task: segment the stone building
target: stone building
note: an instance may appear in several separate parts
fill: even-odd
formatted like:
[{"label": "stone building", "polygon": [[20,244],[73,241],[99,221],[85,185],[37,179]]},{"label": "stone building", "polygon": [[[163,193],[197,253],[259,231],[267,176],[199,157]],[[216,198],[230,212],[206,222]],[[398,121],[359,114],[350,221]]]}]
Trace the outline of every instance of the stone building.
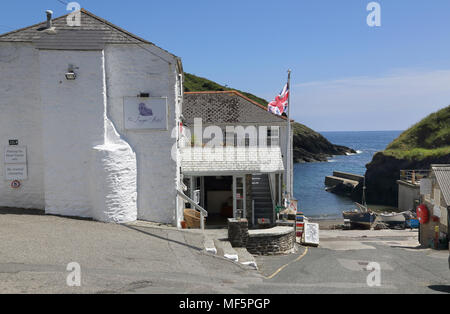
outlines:
[{"label": "stone building", "polygon": [[449,232],[448,228],[449,224],[450,198],[450,165],[432,165],[430,174],[428,178],[423,178],[420,183],[421,202],[427,207],[429,218],[427,222],[420,225],[419,240],[422,246],[437,248],[448,245],[449,239]]},{"label": "stone building", "polygon": [[176,158],[171,158],[173,150],[177,148],[178,126],[181,113],[183,68],[179,58],[149,42],[83,9],[73,14],[53,19],[51,11],[47,11],[47,21],[42,23],[0,35],[0,148],[5,150],[4,159],[0,164],[0,206],[42,209],[48,214],[88,217],[103,221],[122,223],[139,219],[179,225],[182,214],[177,198],[180,179],[180,164]]}]

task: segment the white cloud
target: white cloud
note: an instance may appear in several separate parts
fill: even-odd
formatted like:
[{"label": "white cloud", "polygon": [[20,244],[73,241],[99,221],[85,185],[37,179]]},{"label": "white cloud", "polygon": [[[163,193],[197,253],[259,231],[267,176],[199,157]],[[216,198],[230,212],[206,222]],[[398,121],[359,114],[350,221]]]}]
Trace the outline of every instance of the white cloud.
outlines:
[{"label": "white cloud", "polygon": [[430,113],[450,104],[450,70],[421,71],[399,70],[382,77],[353,77],[326,81],[308,82],[292,86],[291,113],[293,118],[317,130],[398,130],[407,128]]}]

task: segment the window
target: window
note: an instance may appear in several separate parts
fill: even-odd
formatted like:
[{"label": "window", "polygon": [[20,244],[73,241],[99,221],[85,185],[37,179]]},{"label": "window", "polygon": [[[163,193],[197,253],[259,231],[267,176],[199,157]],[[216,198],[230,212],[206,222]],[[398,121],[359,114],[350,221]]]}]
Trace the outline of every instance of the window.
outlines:
[{"label": "window", "polygon": [[237,140],[236,135],[234,131],[228,131],[228,130],[225,132],[226,146],[237,146]]},{"label": "window", "polygon": [[271,145],[275,146],[279,146],[279,127],[275,127],[271,126],[273,127],[269,127],[267,131],[267,146],[271,146]]}]

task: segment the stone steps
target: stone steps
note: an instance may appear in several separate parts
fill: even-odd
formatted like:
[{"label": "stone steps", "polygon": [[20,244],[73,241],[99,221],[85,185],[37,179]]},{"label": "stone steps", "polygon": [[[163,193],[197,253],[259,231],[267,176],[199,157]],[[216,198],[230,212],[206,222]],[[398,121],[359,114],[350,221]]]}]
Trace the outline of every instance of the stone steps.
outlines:
[{"label": "stone steps", "polygon": [[204,241],[204,248],[206,252],[216,255],[221,256],[234,262],[238,263],[257,269],[257,265],[254,257],[244,248],[233,248],[230,242],[225,240],[209,238],[206,234]]},{"label": "stone steps", "polygon": [[273,221],[273,205],[272,198],[270,190],[269,181],[267,174],[257,174],[252,176],[252,198],[254,201],[255,210],[254,213],[256,223],[258,219],[264,218]]}]

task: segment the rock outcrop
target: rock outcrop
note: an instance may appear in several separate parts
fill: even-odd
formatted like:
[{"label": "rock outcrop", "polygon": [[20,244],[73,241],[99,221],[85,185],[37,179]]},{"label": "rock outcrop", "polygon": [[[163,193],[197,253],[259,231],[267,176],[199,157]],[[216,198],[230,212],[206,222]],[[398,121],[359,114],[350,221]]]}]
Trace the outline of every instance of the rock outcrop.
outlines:
[{"label": "rock outcrop", "polygon": [[[365,175],[366,179],[366,195],[368,203],[375,204],[397,206],[398,202],[398,187],[396,182],[400,177],[400,170],[429,170],[432,164],[450,164],[450,106],[448,106],[430,115],[404,132],[387,147],[385,151],[375,154],[371,162],[366,166],[367,170]],[[360,201],[362,193],[362,183],[352,192],[352,198],[356,201]]]},{"label": "rock outcrop", "polygon": [[317,132],[299,123],[293,123],[293,157],[295,163],[314,162],[320,162],[327,161],[329,157],[336,155],[344,155],[357,153],[353,149],[343,146],[332,144],[323,136]]},{"label": "rock outcrop", "polygon": [[[374,156],[372,161],[366,167],[366,197],[368,203],[373,204],[396,206],[398,205],[398,191],[397,180],[399,180],[401,170],[430,169],[431,164],[450,164],[450,154],[436,157],[431,157],[420,160],[399,159],[393,156],[389,156],[382,152],[379,152]],[[354,201],[361,202],[362,190],[362,182],[352,191],[351,196]]]}]

